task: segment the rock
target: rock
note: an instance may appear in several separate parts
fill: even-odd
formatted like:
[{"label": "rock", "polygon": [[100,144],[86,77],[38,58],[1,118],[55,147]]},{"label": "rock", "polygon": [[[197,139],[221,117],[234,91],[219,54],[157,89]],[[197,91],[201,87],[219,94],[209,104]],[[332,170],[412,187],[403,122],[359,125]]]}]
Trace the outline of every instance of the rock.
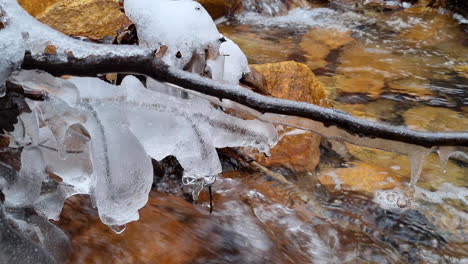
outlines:
[{"label": "rock", "polygon": [[406,111],[403,115],[407,126],[412,129],[431,131],[435,132],[440,131],[466,131],[468,128],[468,120],[467,115],[446,108],[428,107],[416,107]]},{"label": "rock", "polygon": [[206,9],[213,19],[216,19],[220,17],[232,14],[236,8],[237,8],[241,5],[241,1],[239,0],[196,0]]},{"label": "rock", "polygon": [[[125,15],[120,11],[119,2],[116,0],[61,0],[57,1],[47,1],[43,3],[40,1],[34,1],[30,2],[24,1],[26,10],[40,21],[65,34],[70,35],[84,36],[93,39],[101,39],[107,36],[115,36],[117,31],[126,20]],[[49,6],[45,4],[50,3]]]},{"label": "rock", "polygon": [[327,29],[313,28],[306,33],[302,36],[302,40],[300,46],[307,54],[307,64],[311,69],[315,69],[323,67],[327,64],[326,58],[332,50],[335,50],[347,44],[352,42],[354,40],[351,36],[351,31],[340,31],[331,29]]},{"label": "rock", "polygon": [[8,147],[10,142],[9,137],[4,136],[0,136],[0,149],[6,148]]},{"label": "rock", "polygon": [[[450,182],[456,186],[466,186],[466,175],[468,175],[468,168],[456,164],[453,160],[449,160],[447,167],[447,172],[444,174],[439,157],[435,153],[431,153],[427,158],[421,173],[421,176],[417,184],[417,186],[430,190],[438,190],[444,182]],[[382,168],[393,173],[393,174],[400,178],[402,182],[409,182],[411,171],[411,164],[408,157],[385,151],[348,144],[346,144],[349,153],[356,158],[362,161]]]},{"label": "rock", "polygon": [[454,67],[454,70],[461,76],[465,78],[468,78],[468,64],[462,64],[464,65],[459,65]]},{"label": "rock", "polygon": [[62,0],[18,0],[19,4],[30,14],[35,17],[43,12],[50,6]]},{"label": "rock", "polygon": [[388,83],[389,89],[395,92],[408,94],[414,96],[421,97],[425,98],[423,97],[434,96],[430,89],[430,81],[426,79],[423,79],[412,77],[402,79],[398,79]]},{"label": "rock", "polygon": [[336,168],[321,170],[319,179],[321,184],[326,186],[331,190],[337,190],[354,191],[365,192],[373,194],[375,191],[380,190],[392,189],[396,187],[402,187],[399,178],[393,172],[383,168],[363,162],[350,162],[351,167],[345,168]]},{"label": "rock", "polygon": [[[323,86],[316,78],[307,65],[291,61],[286,62],[255,65],[251,65],[251,68],[263,74],[266,82],[266,88],[270,94],[274,97],[311,103],[323,106],[327,105],[326,91]],[[272,149],[272,155],[268,158],[262,155],[255,155],[255,157],[262,165],[269,166],[280,166],[288,168],[294,171],[310,171],[314,170],[319,160],[319,148],[321,137],[311,132],[290,128],[282,128],[280,132],[281,139],[277,146]]]},{"label": "rock", "polygon": [[218,25],[218,30],[233,41],[240,47],[247,57],[250,63],[257,64],[286,61],[296,54],[302,55],[303,51],[300,50],[293,39],[289,37],[285,38],[275,37],[283,34],[275,31],[280,31],[280,29],[269,29],[268,32],[264,31],[256,31],[256,29],[248,25],[229,26],[223,25]]}]

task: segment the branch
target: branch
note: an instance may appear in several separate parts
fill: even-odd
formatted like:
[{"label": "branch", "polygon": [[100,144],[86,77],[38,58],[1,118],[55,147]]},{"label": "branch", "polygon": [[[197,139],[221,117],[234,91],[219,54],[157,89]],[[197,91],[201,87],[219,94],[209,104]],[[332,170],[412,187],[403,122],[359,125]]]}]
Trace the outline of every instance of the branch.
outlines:
[{"label": "branch", "polygon": [[155,58],[153,53],[148,51],[145,55],[135,56],[109,55],[94,55],[82,58],[77,58],[72,55],[68,56],[66,60],[60,58],[55,54],[41,54],[33,55],[29,52],[26,52],[22,66],[23,69],[37,69],[46,71],[55,76],[67,75],[84,76],[95,76],[99,74],[119,72],[145,75],[159,81],[171,83],[193,91],[223,99],[227,99],[249,107],[261,112],[301,117],[321,122],[326,126],[336,126],[352,134],[373,138],[379,138],[407,143],[424,147],[445,146],[463,146],[468,147],[468,132],[426,132],[411,130],[401,126],[394,126],[360,119],[341,111],[322,107],[307,103],[269,97],[261,95],[239,86],[224,84],[170,67],[160,60]]}]

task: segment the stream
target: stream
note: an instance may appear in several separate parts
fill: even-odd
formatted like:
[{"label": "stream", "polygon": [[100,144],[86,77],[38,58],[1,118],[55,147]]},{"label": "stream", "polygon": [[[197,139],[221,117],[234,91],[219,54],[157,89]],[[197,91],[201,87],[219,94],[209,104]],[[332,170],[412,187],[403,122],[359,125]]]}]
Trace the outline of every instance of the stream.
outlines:
[{"label": "stream", "polygon": [[[148,204],[140,211],[140,219],[118,228],[123,233],[118,235],[101,222],[88,197],[77,194],[67,200],[59,220],[53,222],[70,237],[72,251],[69,263],[355,263],[468,263],[468,157],[457,147],[428,154],[425,159],[417,155],[409,157],[389,152],[321,138],[320,159],[316,169],[279,166],[264,167],[235,149],[222,149],[218,152],[224,170],[210,190],[204,188],[195,202],[188,187],[181,185],[182,169],[173,156],[153,163],[155,178]],[[468,131],[468,35],[459,15],[454,17],[448,10],[406,5],[402,8],[364,7],[352,4],[314,4],[284,11],[284,1],[266,1],[253,9],[254,1],[245,0],[246,10],[231,17],[216,20],[219,31],[237,43],[248,58],[250,64],[264,64],[291,60],[306,64],[325,87],[330,106],[358,117],[423,131]],[[18,154],[1,154],[1,158],[18,159]],[[415,169],[421,172],[417,182],[411,176]],[[303,132],[299,129],[288,133],[299,136]],[[413,192],[408,191],[411,180],[415,185]]]}]

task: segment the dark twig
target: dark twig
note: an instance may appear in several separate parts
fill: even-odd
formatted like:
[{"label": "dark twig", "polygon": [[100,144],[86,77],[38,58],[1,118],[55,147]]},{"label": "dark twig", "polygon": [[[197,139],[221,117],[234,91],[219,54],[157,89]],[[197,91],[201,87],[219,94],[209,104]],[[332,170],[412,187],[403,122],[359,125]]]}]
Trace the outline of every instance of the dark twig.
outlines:
[{"label": "dark twig", "polygon": [[212,213],[213,209],[213,200],[212,191],[212,187],[210,184],[208,187],[209,196],[210,204],[210,214]]},{"label": "dark twig", "polygon": [[238,86],[224,84],[170,67],[160,60],[156,59],[151,52],[144,56],[113,56],[109,55],[91,56],[84,58],[69,56],[67,60],[61,60],[54,54],[42,54],[33,56],[27,51],[22,65],[22,69],[37,69],[46,71],[55,76],[67,75],[84,76],[95,76],[99,74],[116,72],[146,75],[158,81],[171,83],[188,89],[219,98],[225,98],[249,107],[258,111],[306,118],[321,122],[326,126],[336,126],[352,134],[374,138],[379,138],[407,143],[425,147],[442,146],[463,146],[468,147],[468,132],[426,132],[411,130],[401,126],[394,126],[369,121],[352,116],[344,112],[332,109],[320,107],[312,104],[264,96]]}]

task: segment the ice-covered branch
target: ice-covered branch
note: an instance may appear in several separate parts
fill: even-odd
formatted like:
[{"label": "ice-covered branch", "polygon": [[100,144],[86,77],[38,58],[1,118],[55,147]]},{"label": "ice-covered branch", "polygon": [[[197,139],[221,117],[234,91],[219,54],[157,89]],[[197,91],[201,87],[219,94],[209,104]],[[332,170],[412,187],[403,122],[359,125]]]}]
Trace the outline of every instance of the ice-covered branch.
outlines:
[{"label": "ice-covered branch", "polygon": [[239,86],[224,84],[170,67],[156,58],[148,51],[146,55],[128,56],[108,56],[92,55],[82,58],[77,58],[71,55],[65,61],[52,54],[36,54],[26,53],[22,66],[23,69],[38,69],[46,71],[56,76],[66,75],[85,76],[93,76],[104,73],[121,72],[146,75],[158,81],[172,83],[190,90],[222,99],[228,99],[262,112],[302,117],[321,122],[328,126],[336,126],[355,135],[398,141],[425,147],[442,146],[468,146],[468,132],[426,132],[410,130],[401,126],[394,126],[369,121],[354,117],[342,111],[321,107],[306,103],[269,97],[261,95]]}]

